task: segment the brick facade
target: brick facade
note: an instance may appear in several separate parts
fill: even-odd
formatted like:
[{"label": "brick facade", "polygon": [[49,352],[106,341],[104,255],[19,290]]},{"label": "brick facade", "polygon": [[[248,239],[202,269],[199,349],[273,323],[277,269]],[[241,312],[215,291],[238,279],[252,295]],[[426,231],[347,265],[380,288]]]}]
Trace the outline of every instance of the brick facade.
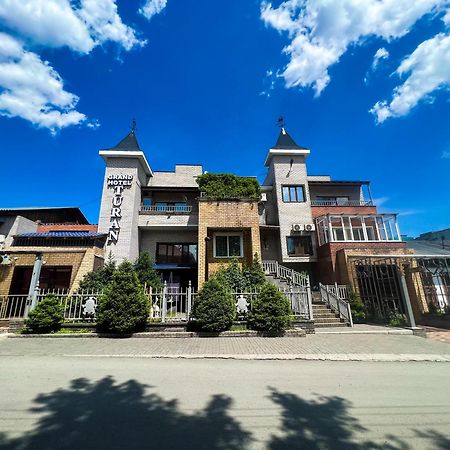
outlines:
[{"label": "brick facade", "polygon": [[74,231],[97,232],[97,228],[98,228],[97,224],[42,224],[38,222],[37,225],[37,232],[45,233],[46,232]]},{"label": "brick facade", "polygon": [[312,216],[315,218],[328,214],[332,215],[335,214],[364,215],[377,214],[377,206],[311,206]]},{"label": "brick facade", "polygon": [[[199,203],[198,251],[198,285],[201,286],[205,280],[207,271],[209,276],[215,272],[223,264],[230,261],[226,258],[214,258],[213,253],[213,235],[215,231],[243,231],[244,257],[240,259],[241,263],[250,264],[255,253],[261,255],[259,227],[259,222],[258,205],[256,201],[247,200],[237,201],[229,201],[205,200],[201,199]],[[211,238],[207,242],[205,238]],[[209,248],[206,253],[206,246]]]}]

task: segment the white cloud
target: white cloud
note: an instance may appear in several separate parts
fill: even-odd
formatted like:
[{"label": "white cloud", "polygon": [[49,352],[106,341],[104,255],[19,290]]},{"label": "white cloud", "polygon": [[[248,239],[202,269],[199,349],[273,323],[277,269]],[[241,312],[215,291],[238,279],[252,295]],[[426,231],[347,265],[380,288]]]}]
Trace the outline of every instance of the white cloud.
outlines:
[{"label": "white cloud", "polygon": [[313,87],[318,96],[330,81],[329,68],[339,60],[349,47],[362,44],[367,38],[373,36],[382,38],[388,41],[401,37],[408,33],[415,22],[426,14],[440,11],[449,0],[296,0],[286,0],[275,9],[271,3],[264,1],[261,6],[261,18],[268,25],[281,32],[287,32],[291,42],[282,50],[289,56],[289,61],[283,71],[286,87]]},{"label": "white cloud", "polygon": [[373,199],[373,204],[378,207],[382,206],[384,204],[389,201],[389,197],[379,197],[381,198],[377,198]]},{"label": "white cloud", "polygon": [[444,151],[441,156],[442,158],[446,159],[450,159],[450,151]]},{"label": "white cloud", "polygon": [[380,60],[385,59],[387,59],[389,56],[389,52],[383,47],[377,50],[374,56],[372,64],[372,70],[376,70],[377,66],[378,67]]},{"label": "white cloud", "polygon": [[438,89],[450,85],[450,34],[439,33],[432,38],[423,42],[415,49],[413,53],[405,58],[397,69],[396,74],[400,76],[408,75],[405,81],[394,89],[393,96],[391,101],[378,101],[370,111],[376,116],[376,121],[380,123],[384,122],[387,118],[404,116],[410,112],[418,103],[424,99],[432,101],[431,94]]},{"label": "white cloud", "polygon": [[139,11],[140,13],[150,20],[154,15],[161,13],[164,8],[165,8],[167,4],[167,0],[146,0],[146,2]]},{"label": "white cloud", "polygon": [[0,115],[10,117],[19,116],[41,127],[49,128],[52,132],[64,127],[81,123],[86,119],[85,115],[75,110],[78,100],[77,96],[64,90],[63,83],[60,76],[46,61],[42,61],[38,55],[25,50],[19,41],[3,33],[0,33],[0,86],[2,90],[0,94]]},{"label": "white cloud", "polygon": [[115,0],[80,0],[78,9],[68,0],[0,0],[0,20],[10,29],[31,41],[32,43],[51,47],[58,47],[67,46],[73,50],[82,53],[89,53],[95,46],[100,45],[107,41],[115,42],[128,51],[135,45],[142,45],[146,42],[138,39],[134,30],[124,24],[118,14]]},{"label": "white cloud", "polygon": [[78,53],[87,54],[95,47],[111,41],[127,51],[137,46],[145,45],[146,41],[138,39],[134,29],[124,24],[119,14],[115,0],[0,0],[0,25],[5,32],[0,34],[0,115],[11,117],[21,117],[40,127],[45,127],[54,132],[59,129],[84,122],[91,128],[98,128],[98,121],[87,121],[86,116],[75,109],[79,98],[64,89],[63,81],[55,69],[35,53],[35,48],[50,47],[54,48],[66,47]]}]

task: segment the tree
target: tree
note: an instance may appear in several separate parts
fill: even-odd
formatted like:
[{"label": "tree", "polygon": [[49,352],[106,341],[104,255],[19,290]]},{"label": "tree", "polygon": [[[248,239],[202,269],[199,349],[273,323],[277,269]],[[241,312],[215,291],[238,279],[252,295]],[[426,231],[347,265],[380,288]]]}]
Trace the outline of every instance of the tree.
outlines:
[{"label": "tree", "polygon": [[228,264],[220,267],[220,269],[213,275],[217,278],[221,278],[228,286],[233,292],[241,291],[245,291],[247,287],[247,281],[243,274],[242,270],[239,263],[238,258],[234,257]]},{"label": "tree", "polygon": [[96,270],[90,272],[86,274],[80,282],[79,289],[88,291],[99,292],[106,288],[106,287],[111,281],[114,273],[116,269],[116,264],[114,259],[111,253],[110,253],[103,267]]},{"label": "tree", "polygon": [[50,294],[38,303],[34,310],[30,311],[28,317],[25,321],[26,331],[34,333],[49,333],[59,331],[64,320],[64,309],[56,295]]},{"label": "tree", "polygon": [[102,296],[100,296],[97,313],[97,327],[102,331],[116,333],[131,333],[143,329],[146,323],[149,311],[149,301],[145,294],[131,263],[127,261],[121,264],[114,272],[111,283],[106,287]]},{"label": "tree", "polygon": [[255,253],[254,257],[250,266],[243,269],[243,276],[245,280],[245,283],[248,288],[252,290],[260,288],[266,283],[266,278],[261,264],[257,253]]},{"label": "tree", "polygon": [[203,286],[198,293],[193,305],[192,311],[192,315],[196,323],[202,331],[218,332],[226,330],[230,328],[236,316],[236,308],[233,296],[228,285],[221,276],[214,276],[205,282]]},{"label": "tree", "polygon": [[154,289],[157,289],[162,287],[161,277],[158,273],[153,267],[153,262],[148,252],[142,252],[134,264],[134,269],[142,286],[148,286]]},{"label": "tree", "polygon": [[276,286],[266,283],[262,288],[256,299],[252,303],[250,311],[248,315],[248,324],[252,329],[279,334],[291,326],[291,310],[289,301],[279,290]]}]

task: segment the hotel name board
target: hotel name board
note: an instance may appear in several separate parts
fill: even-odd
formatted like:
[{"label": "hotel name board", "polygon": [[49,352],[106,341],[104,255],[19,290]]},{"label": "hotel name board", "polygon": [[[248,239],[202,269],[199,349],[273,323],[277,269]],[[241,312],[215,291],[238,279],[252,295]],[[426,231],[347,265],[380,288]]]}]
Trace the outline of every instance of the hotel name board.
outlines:
[{"label": "hotel name board", "polygon": [[110,221],[111,223],[108,232],[108,244],[112,243],[116,244],[118,240],[120,232],[120,221],[122,217],[121,207],[123,202],[123,193],[124,189],[129,189],[132,185],[133,175],[109,175],[107,179],[107,187],[113,190],[112,204]]}]

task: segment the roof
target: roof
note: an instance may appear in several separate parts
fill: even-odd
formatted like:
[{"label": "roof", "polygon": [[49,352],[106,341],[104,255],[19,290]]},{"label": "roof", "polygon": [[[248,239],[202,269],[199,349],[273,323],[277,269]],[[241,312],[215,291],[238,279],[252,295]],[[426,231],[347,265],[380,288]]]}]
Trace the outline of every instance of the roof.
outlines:
[{"label": "roof", "polygon": [[450,255],[450,245],[446,244],[444,249],[441,242],[435,242],[423,240],[413,240],[411,241],[405,241],[408,248],[413,249],[416,255],[434,255],[438,256],[443,255]]},{"label": "roof", "polygon": [[56,237],[85,238],[98,238],[106,236],[102,233],[89,232],[85,231],[60,231],[56,232],[33,232],[23,233],[15,235],[15,237],[21,237],[19,238],[28,237],[47,237],[52,238]]},{"label": "roof", "polygon": [[135,132],[133,129],[128,135],[124,138],[115,146],[111,148],[104,150],[109,150],[130,151],[142,151],[138,143]]},{"label": "roof", "polygon": [[299,146],[293,139],[285,129],[286,128],[282,127],[275,146],[271,148],[276,149],[289,150],[293,149],[302,150],[307,150],[307,148]]},{"label": "roof", "polygon": [[324,180],[312,180],[308,179],[308,184],[325,185],[329,185],[327,186],[334,185],[369,185],[371,181],[361,180],[332,180],[328,181]]},{"label": "roof", "polygon": [[39,221],[43,223],[68,223],[89,224],[89,222],[80,209],[80,208],[72,206],[52,207],[45,206],[43,207],[30,207],[8,208],[0,208],[0,215],[7,216],[21,216],[33,221]]}]

